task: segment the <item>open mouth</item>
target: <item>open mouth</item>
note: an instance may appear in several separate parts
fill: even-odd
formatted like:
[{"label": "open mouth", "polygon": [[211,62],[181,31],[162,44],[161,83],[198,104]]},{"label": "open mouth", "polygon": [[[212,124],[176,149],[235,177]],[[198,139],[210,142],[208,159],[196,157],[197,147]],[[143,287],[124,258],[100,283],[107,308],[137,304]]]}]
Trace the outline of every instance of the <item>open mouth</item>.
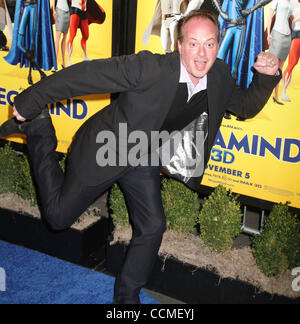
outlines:
[{"label": "open mouth", "polygon": [[196,69],[201,70],[205,69],[207,62],[208,61],[195,61],[195,65]]}]

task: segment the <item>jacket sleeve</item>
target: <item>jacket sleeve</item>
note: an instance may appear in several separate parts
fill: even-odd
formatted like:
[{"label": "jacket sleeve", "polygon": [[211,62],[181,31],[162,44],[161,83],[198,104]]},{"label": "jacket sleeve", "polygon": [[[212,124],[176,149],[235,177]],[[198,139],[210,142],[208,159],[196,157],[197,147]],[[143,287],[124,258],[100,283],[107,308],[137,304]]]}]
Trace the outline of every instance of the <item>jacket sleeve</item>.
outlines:
[{"label": "jacket sleeve", "polygon": [[15,97],[14,103],[17,110],[24,118],[31,120],[40,114],[45,105],[57,102],[63,100],[86,95],[112,93],[117,93],[131,90],[137,87],[142,74],[143,65],[142,63],[145,57],[149,57],[150,53],[146,52],[141,52],[140,54],[113,58],[104,60],[97,60],[79,63],[68,68],[60,71],[42,80]]},{"label": "jacket sleeve", "polygon": [[226,106],[226,110],[227,110],[242,118],[252,118],[258,114],[264,107],[267,103],[274,89],[281,79],[282,75],[281,72],[279,76],[274,76],[266,75],[255,72],[253,80],[249,88],[244,90],[235,85],[235,81],[233,80],[232,88],[233,88],[232,94]]}]

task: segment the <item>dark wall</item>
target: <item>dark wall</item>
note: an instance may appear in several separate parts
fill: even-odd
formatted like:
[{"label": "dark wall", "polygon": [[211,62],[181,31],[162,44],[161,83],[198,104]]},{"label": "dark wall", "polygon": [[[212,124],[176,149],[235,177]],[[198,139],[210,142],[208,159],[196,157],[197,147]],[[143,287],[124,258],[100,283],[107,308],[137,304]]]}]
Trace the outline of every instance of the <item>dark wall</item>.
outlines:
[{"label": "dark wall", "polygon": [[112,56],[126,55],[134,53],[135,49],[136,20],[137,6],[137,0],[113,0],[113,35]]}]

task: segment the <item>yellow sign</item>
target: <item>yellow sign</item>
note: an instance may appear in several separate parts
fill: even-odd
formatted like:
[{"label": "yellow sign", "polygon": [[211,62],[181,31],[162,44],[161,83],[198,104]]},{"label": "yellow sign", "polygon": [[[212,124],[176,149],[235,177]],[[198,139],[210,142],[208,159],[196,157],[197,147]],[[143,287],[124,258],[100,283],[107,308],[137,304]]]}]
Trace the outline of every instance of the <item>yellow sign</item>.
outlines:
[{"label": "yellow sign", "polygon": [[[233,119],[229,121],[224,119],[222,126],[219,132],[202,184],[214,187],[219,184],[223,184],[234,192],[272,202],[283,203],[289,201],[293,207],[300,208],[300,133],[299,129],[300,119],[299,107],[300,103],[300,67],[298,63],[293,69],[291,81],[286,92],[291,101],[283,101],[281,97],[283,90],[283,81],[279,86],[279,99],[284,105],[276,104],[272,97],[259,115],[251,120],[240,122]],[[270,12],[270,4],[264,9],[265,23],[266,28]],[[283,66],[283,72],[287,71],[290,57]],[[291,48],[290,55],[294,55]],[[294,1],[295,6],[300,5]]]},{"label": "yellow sign", "polygon": [[[291,81],[286,93],[292,102],[283,101],[284,105],[277,105],[271,98],[260,114],[253,119],[242,122],[235,119],[224,120],[217,137],[205,174],[202,184],[207,186],[214,187],[221,184],[236,193],[272,202],[290,202],[293,207],[300,208],[300,133],[299,129],[300,121],[300,63],[293,70]],[[136,51],[148,50],[154,53],[164,53],[162,42],[160,37],[154,34],[144,35],[153,19],[157,0],[138,0]],[[269,5],[264,9],[265,27],[269,15],[270,7]],[[281,82],[279,89],[280,96],[283,87]],[[283,69],[285,71],[288,64],[288,59]],[[250,5],[255,1],[248,1]]]},{"label": "yellow sign", "polygon": [[[110,95],[97,95],[88,97],[72,98],[49,106],[54,126],[56,130],[58,141],[58,151],[66,153],[76,132],[84,122],[98,111],[106,106],[110,103]],[[0,84],[0,125],[12,116],[12,105],[15,96],[23,90],[29,87],[27,79],[29,69],[9,64],[3,58],[9,53],[0,51],[0,69],[1,73]],[[106,12],[106,20],[102,25],[93,23],[89,27],[89,38],[87,42],[87,55],[89,59],[98,59],[111,57],[112,40],[112,0],[96,0]],[[72,64],[80,63],[84,58],[81,46],[81,33],[79,28],[73,43]],[[33,71],[33,79],[34,83],[39,82],[40,76],[37,71]],[[61,51],[60,51],[57,64],[58,68],[62,69]],[[20,138],[10,137],[9,140],[23,143],[24,139]],[[56,34],[55,25],[53,25],[53,34],[55,40]],[[11,47],[12,40],[8,38],[8,46]],[[49,75],[56,72],[49,71],[44,72]],[[3,33],[8,37],[8,33],[6,29]]]}]

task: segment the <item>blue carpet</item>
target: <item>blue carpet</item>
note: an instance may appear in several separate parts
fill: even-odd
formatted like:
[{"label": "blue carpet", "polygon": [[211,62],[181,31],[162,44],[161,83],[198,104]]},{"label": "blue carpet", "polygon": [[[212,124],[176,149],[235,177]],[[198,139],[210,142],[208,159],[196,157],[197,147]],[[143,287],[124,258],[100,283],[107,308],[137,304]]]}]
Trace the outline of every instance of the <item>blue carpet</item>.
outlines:
[{"label": "blue carpet", "polygon": [[[60,260],[37,252],[0,241],[0,304],[111,304],[113,297],[113,289],[115,279],[97,272]],[[158,304],[155,300],[146,293],[142,291],[141,296],[141,302],[144,304]]]}]

